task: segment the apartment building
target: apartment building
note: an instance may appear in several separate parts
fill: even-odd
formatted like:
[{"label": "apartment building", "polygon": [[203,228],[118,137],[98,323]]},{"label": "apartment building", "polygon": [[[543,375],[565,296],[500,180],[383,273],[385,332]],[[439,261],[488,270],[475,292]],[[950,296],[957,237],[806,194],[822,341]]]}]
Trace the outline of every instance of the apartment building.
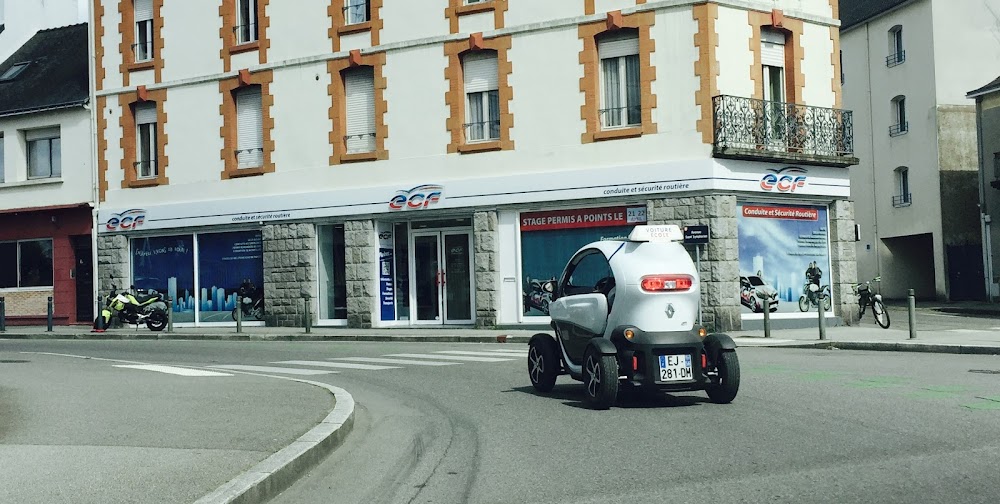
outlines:
[{"label": "apartment building", "polygon": [[624,236],[637,224],[709,225],[710,243],[689,252],[700,260],[704,323],[724,331],[762,319],[752,287],[768,282],[780,292],[777,320],[816,316],[798,310],[805,268],[816,261],[834,292],[832,315],[852,319],[850,284],[855,281],[854,228],[847,167],[854,164],[851,112],[841,109],[837,0],[719,1],[342,0],[166,2],[162,0],[95,0],[93,15],[100,208],[97,240],[100,279],[168,292],[176,324],[230,324],[237,286],[250,280],[264,295],[268,324],[302,325],[307,303],[322,325],[401,327],[454,324],[484,327],[548,323],[546,281],[558,277],[569,256],[590,241]]},{"label": "apartment building", "polygon": [[[1000,294],[1000,278],[995,271],[995,265],[1000,264],[1000,229],[993,225],[992,219],[993,215],[1000,215],[1000,142],[1000,76],[987,84],[969,92],[967,96],[975,101],[976,107],[977,147],[979,163],[979,202],[982,216],[981,221],[982,226],[984,283],[990,302],[995,301]],[[1000,27],[997,32],[1000,41]]]},{"label": "apartment building", "polygon": [[954,2],[946,0],[845,0],[841,1],[844,105],[854,111],[855,153],[862,163],[851,169],[851,191],[861,238],[857,251],[858,275],[865,280],[881,274],[883,295],[902,299],[911,288],[919,298],[950,300],[979,299],[985,295],[975,133],[975,107],[965,94],[995,77],[1000,63],[1000,0]]}]

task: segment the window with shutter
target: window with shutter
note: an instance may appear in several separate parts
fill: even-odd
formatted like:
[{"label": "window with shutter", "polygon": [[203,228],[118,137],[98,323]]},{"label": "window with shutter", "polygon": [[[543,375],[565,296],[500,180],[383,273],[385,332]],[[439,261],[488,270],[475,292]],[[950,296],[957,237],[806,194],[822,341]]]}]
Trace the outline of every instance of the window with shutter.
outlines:
[{"label": "window with shutter", "polygon": [[470,53],[463,57],[463,69],[465,93],[467,98],[466,109],[465,138],[467,142],[490,141],[499,139],[500,125],[497,60],[497,53],[493,51],[480,51]]},{"label": "window with shutter", "polygon": [[234,28],[238,44],[250,43],[258,40],[257,11],[257,0],[238,0],[237,11],[238,23]]},{"label": "window with shutter", "polygon": [[374,100],[375,96],[374,87],[374,69],[370,67],[362,67],[345,70],[343,74],[346,99],[346,135],[345,139],[348,154],[375,152],[376,147],[375,114]]},{"label": "window with shutter", "polygon": [[138,179],[154,178],[158,175],[157,156],[157,114],[156,103],[146,102],[134,105],[134,113],[136,128],[136,157],[134,165]]},{"label": "window with shutter", "polygon": [[153,0],[134,0],[133,4],[135,25],[135,42],[132,46],[135,62],[141,62],[153,59]]},{"label": "window with shutter", "polygon": [[607,129],[636,126],[641,123],[641,85],[639,67],[639,47],[638,34],[633,30],[621,30],[615,33],[601,37],[597,42],[602,77],[601,108],[600,112],[602,128]]},{"label": "window with shutter", "polygon": [[236,155],[238,168],[254,168],[264,166],[262,112],[261,85],[252,85],[237,89],[234,93],[235,97],[237,116],[237,144]]}]

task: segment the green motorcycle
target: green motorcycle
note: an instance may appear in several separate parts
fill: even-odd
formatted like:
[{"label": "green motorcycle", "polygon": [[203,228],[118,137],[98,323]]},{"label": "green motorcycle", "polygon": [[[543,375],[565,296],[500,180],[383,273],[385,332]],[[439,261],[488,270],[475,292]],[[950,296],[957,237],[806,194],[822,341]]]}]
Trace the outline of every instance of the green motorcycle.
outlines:
[{"label": "green motorcycle", "polygon": [[168,320],[167,312],[168,308],[163,295],[154,290],[135,289],[133,285],[130,291],[118,291],[118,287],[112,284],[110,292],[105,298],[105,305],[94,324],[94,330],[101,330],[111,326],[112,317],[116,317],[123,323],[138,325],[144,323],[151,331],[161,331],[166,327]]}]

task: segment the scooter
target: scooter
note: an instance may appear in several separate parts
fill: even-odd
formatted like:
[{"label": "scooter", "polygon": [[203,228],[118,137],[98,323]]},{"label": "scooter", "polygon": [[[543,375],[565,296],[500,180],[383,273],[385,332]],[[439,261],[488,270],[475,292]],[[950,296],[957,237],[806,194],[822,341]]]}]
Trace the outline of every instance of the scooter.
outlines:
[{"label": "scooter", "polygon": [[94,321],[94,330],[103,330],[111,326],[112,317],[117,317],[122,323],[135,324],[137,329],[140,324],[145,324],[150,331],[160,332],[166,327],[168,320],[167,311],[168,307],[163,296],[155,290],[136,289],[134,285],[130,287],[129,291],[119,291],[116,285],[112,284],[110,292],[105,298],[105,305],[100,314]]}]

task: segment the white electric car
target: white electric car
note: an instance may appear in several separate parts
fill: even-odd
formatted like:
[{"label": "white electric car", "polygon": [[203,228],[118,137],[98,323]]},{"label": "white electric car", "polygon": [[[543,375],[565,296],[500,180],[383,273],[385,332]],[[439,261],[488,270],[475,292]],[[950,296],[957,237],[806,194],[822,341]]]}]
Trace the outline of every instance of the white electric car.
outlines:
[{"label": "white electric car", "polygon": [[606,409],[616,402],[620,388],[671,392],[678,391],[705,390],[714,403],[730,403],[738,393],[740,376],[735,342],[725,334],[709,334],[697,324],[700,299],[700,281],[694,264],[682,244],[683,236],[679,226],[636,226],[625,241],[597,241],[584,246],[569,261],[557,283],[550,311],[555,337],[546,333],[535,334],[529,341],[528,370],[531,383],[539,392],[550,392],[559,374],[567,374],[585,384],[587,402],[594,408]]}]

